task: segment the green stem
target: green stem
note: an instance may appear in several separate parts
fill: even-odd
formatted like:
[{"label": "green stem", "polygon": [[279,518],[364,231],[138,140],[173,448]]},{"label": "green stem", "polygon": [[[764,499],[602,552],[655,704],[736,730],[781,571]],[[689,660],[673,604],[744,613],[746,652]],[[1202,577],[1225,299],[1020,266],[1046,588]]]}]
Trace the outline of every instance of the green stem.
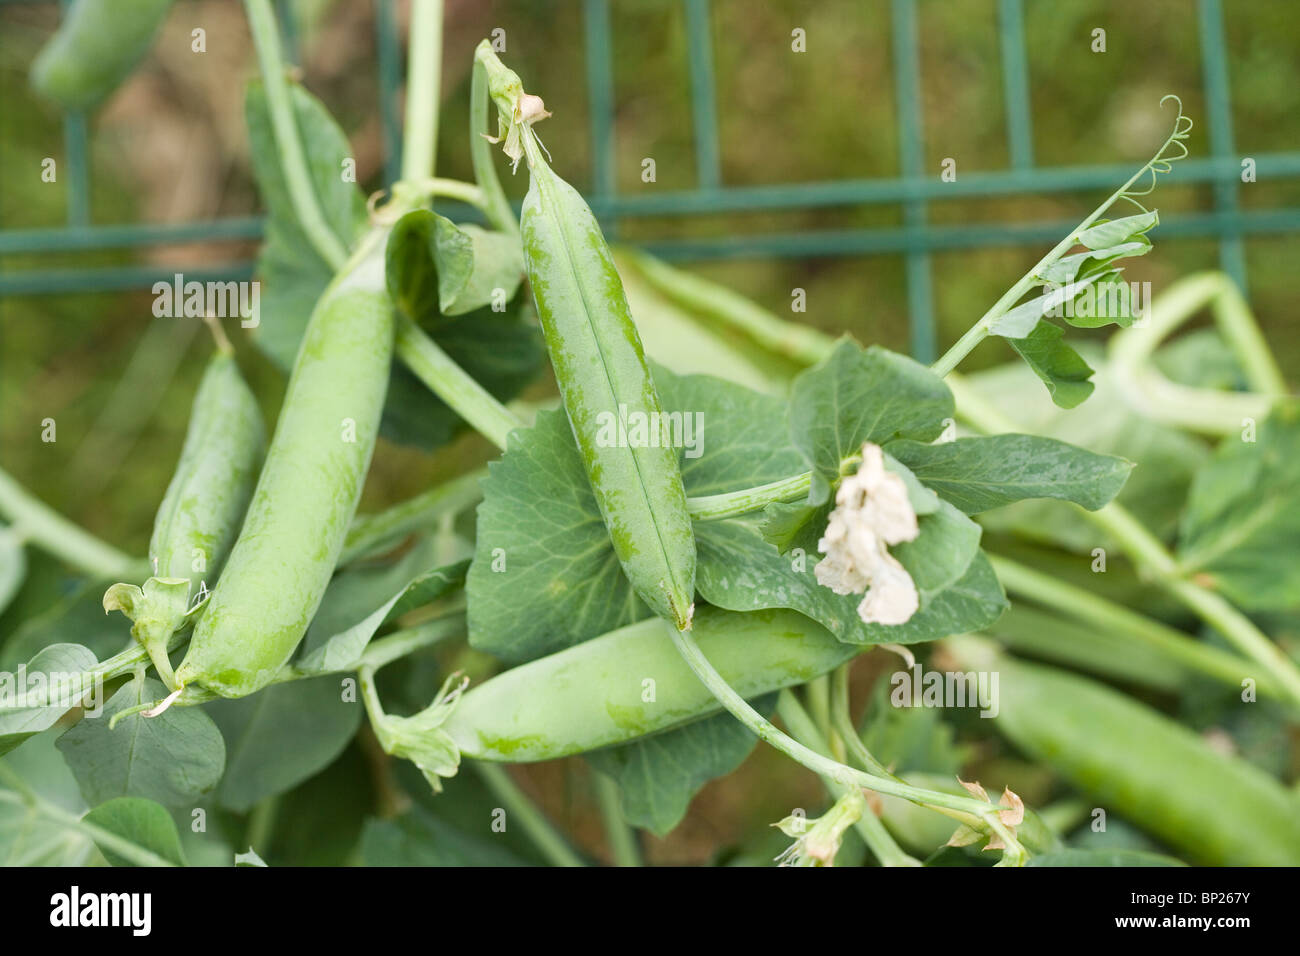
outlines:
[{"label": "green stem", "polygon": [[0,512],[6,515],[12,523],[15,534],[75,567],[99,578],[129,580],[147,573],[147,563],[132,558],[95,537],[60,515],[28,492],[7,473],[0,469]]},{"label": "green stem", "polygon": [[865,769],[880,776],[898,779],[874,757],[862,741],[861,736],[852,720],[850,708],[849,681],[851,661],[837,668],[832,679],[831,690],[831,713],[832,725],[848,749],[850,757]]},{"label": "green stem", "polygon": [[620,788],[616,782],[604,774],[593,770],[593,784],[612,856],[616,865],[620,867],[642,867],[635,829],[627,823],[622,813]]},{"label": "green stem", "polygon": [[406,183],[414,197],[421,199],[425,197],[442,197],[461,201],[485,212],[488,210],[488,200],[483,191],[475,184],[453,179],[435,177],[412,180]]},{"label": "green stem", "polygon": [[690,633],[678,631],[669,624],[669,632],[678,650],[696,675],[723,707],[762,740],[803,766],[841,785],[859,787],[899,797],[924,806],[942,808],[982,818],[1000,807],[973,799],[917,787],[886,777],[866,773],[827,758],[786,735],[755,711],[725,680],[708,661]]},{"label": "green stem", "polygon": [[486,469],[478,469],[445,482],[376,514],[359,515],[352,521],[338,564],[344,565],[412,532],[432,527],[445,515],[458,515],[483,499],[481,483],[487,474]]},{"label": "green stem", "polygon": [[505,449],[509,432],[522,424],[512,413],[458,365],[406,315],[399,313],[397,317],[396,352],[416,377],[474,428],[501,449]]},{"label": "green stem", "polygon": [[[914,867],[923,865],[903,850],[888,832],[879,818],[868,806],[855,823],[855,827],[879,863],[885,867],[908,866]],[[825,755],[829,755],[829,745],[826,737],[819,732],[814,721],[800,705],[796,697],[787,689],[781,692],[778,698],[778,713],[794,739]],[[833,797],[837,797],[854,788],[840,784],[822,775],[823,784]]]},{"label": "green stem", "polygon": [[487,785],[502,803],[508,814],[518,821],[535,845],[552,865],[566,867],[580,867],[585,865],[532,802],[518,787],[502,767],[484,762],[474,762],[473,766]]},{"label": "green stem", "polygon": [[488,126],[492,104],[488,95],[486,67],[476,56],[472,70],[470,113],[470,149],[475,179],[485,200],[484,210],[491,224],[500,231],[519,236],[519,225],[501,184],[493,159],[491,145],[484,135],[490,131]]},{"label": "green stem", "polygon": [[411,181],[433,175],[435,168],[440,92],[443,7],[442,0],[412,0],[408,52],[404,135],[402,149],[402,180]]},{"label": "green stem", "polygon": [[382,638],[372,641],[363,653],[358,669],[366,669],[375,673],[388,664],[424,648],[435,645],[446,639],[463,635],[466,630],[466,622],[462,609],[409,628],[396,631]]},{"label": "green stem", "polygon": [[245,841],[248,847],[256,851],[263,858],[267,853],[275,824],[280,800],[279,796],[272,795],[257,803],[250,814],[245,834]]},{"label": "green stem", "polygon": [[693,519],[699,521],[712,521],[738,516],[762,509],[771,503],[797,500],[807,494],[811,485],[812,473],[806,472],[762,485],[733,492],[687,499],[687,507]]},{"label": "green stem", "polygon": [[1290,697],[1270,674],[1252,673],[1251,662],[1189,637],[1182,632],[1084,589],[1067,583],[1001,556],[988,554],[999,579],[1008,591],[1067,615],[1151,647],[1186,668],[1227,684],[1239,687],[1244,679],[1254,679],[1261,693],[1269,696]]},{"label": "green stem", "polygon": [[1076,244],[1078,234],[1090,227],[1142,177],[1148,173],[1178,135],[1184,131],[1181,125],[1181,110],[1170,135],[1153,157],[1145,164],[1122,186],[1083,220],[1027,272],[943,355],[930,367],[935,374],[945,378],[988,335],[993,322],[1009,311],[1034,284],[1041,272],[1049,265],[1059,259]]},{"label": "green stem", "polygon": [[270,0],[245,0],[245,6],[264,84],[276,147],[295,214],[310,242],[323,259],[335,270],[341,268],[348,258],[346,249],[325,220],[314,188],[298,131],[282,57],[278,29]]},{"label": "green stem", "polygon": [[153,852],[95,824],[89,822],[53,804],[35,792],[10,768],[0,760],[0,779],[14,790],[0,790],[0,801],[20,807],[26,807],[29,811],[67,828],[81,833],[92,839],[101,849],[107,849],[139,866],[156,867],[171,867],[175,864]]}]

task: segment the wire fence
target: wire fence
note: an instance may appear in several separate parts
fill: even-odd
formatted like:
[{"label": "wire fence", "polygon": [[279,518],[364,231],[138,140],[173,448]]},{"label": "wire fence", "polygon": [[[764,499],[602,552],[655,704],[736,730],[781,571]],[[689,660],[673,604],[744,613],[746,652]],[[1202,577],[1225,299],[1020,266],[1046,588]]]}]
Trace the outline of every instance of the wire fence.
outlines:
[{"label": "wire fence", "polygon": [[[587,200],[612,235],[623,219],[878,204],[900,205],[903,219],[897,227],[642,240],[642,248],[673,261],[739,257],[790,257],[899,255],[904,256],[911,351],[917,359],[930,362],[937,353],[930,254],[943,250],[1035,243],[1058,239],[1074,222],[928,224],[927,205],[940,200],[1071,191],[1111,186],[1132,174],[1130,165],[1043,167],[1035,165],[1024,18],[1025,0],[997,0],[998,28],[1010,168],[964,174],[948,183],[924,172],[917,0],[890,0],[891,41],[896,111],[899,118],[899,176],[760,186],[727,186],[722,182],[709,0],[665,0],[684,4],[696,188],[638,196],[619,194],[615,184],[615,117],[610,0],[584,0],[587,88],[594,173]],[[261,237],[262,220],[254,216],[175,224],[102,224],[90,222],[86,116],[72,113],[63,120],[68,220],[62,228],[0,228],[0,296],[145,288],[177,271],[158,266],[5,270],[5,255],[101,250],[219,240],[251,240]],[[1242,209],[1237,201],[1242,161],[1235,151],[1222,0],[1196,0],[1209,155],[1182,161],[1176,169],[1180,181],[1212,185],[1213,210],[1174,216],[1161,223],[1161,238],[1217,237],[1221,267],[1245,290],[1248,279],[1243,236],[1300,231],[1300,208]],[[375,0],[381,119],[388,181],[396,180],[400,162],[401,51],[394,0]],[[1253,154],[1258,180],[1300,177],[1300,151]],[[183,271],[197,281],[250,277],[252,261],[236,261]],[[297,33],[287,2],[277,4],[290,57],[295,60]],[[9,3],[51,0],[0,0]]]}]

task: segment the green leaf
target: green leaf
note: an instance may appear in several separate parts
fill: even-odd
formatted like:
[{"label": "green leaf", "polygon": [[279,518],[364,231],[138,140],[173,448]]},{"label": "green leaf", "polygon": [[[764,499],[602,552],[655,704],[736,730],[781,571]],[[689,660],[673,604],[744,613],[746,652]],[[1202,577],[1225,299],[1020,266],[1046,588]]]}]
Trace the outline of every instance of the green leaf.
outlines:
[{"label": "green leaf", "polygon": [[[102,695],[102,688],[86,684],[82,676],[97,664],[94,653],[79,644],[53,644],[40,651],[23,667],[13,672],[0,672],[0,755],[4,755],[32,736],[51,727],[82,698],[79,688]],[[49,680],[54,674],[67,683],[52,693]]]},{"label": "green leaf", "polygon": [[[988,560],[976,549],[967,560],[969,567],[957,582],[934,593],[921,589],[921,608],[907,623],[895,626],[863,623],[856,612],[862,595],[838,595],[817,582],[813,571],[818,559],[814,552],[783,557],[761,538],[759,517],[748,516],[696,525],[698,553],[697,588],[706,601],[723,608],[742,611],[781,607],[795,609],[821,623],[839,640],[850,644],[913,643],[980,629],[995,621],[1007,604]],[[939,554],[916,570],[942,578],[959,561],[966,544],[947,543],[954,560],[946,563]]]},{"label": "green leaf", "polygon": [[387,567],[360,566],[347,569],[332,579],[306,635],[302,656],[294,665],[304,671],[336,672],[354,668],[374,634],[386,623],[414,608],[430,602],[463,582],[469,558],[435,568],[441,544],[432,536],[427,536],[397,561]]},{"label": "green leaf", "polygon": [[472,866],[503,867],[526,866],[532,864],[514,855],[500,840],[493,841],[493,833],[487,824],[488,814],[484,814],[483,836],[475,836],[459,829],[416,806],[397,819],[367,821],[362,839],[362,858],[366,866],[393,867],[455,867]]},{"label": "green leaf", "polygon": [[1216,588],[1247,610],[1282,610],[1300,607],[1300,562],[1295,559],[1300,547],[1300,403],[1289,401],[1278,404],[1257,430],[1254,443],[1230,435],[1195,476],[1183,516],[1178,553],[1180,564],[1189,571],[1210,575]]},{"label": "green leaf", "polygon": [[1139,235],[1133,239],[1108,248],[1092,249],[1085,252],[1066,256],[1050,264],[1038,273],[1036,277],[1046,282],[1061,285],[1074,282],[1081,274],[1086,275],[1091,272],[1105,268],[1118,259],[1146,255],[1152,248],[1152,244],[1145,236]]},{"label": "green leaf", "polygon": [[[256,80],[249,82],[245,98],[245,114],[254,176],[268,213],[266,239],[256,271],[262,281],[261,322],[253,334],[260,348],[286,370],[292,365],[302,335],[314,304],[334,272],[319,256],[299,224],[280,162],[263,84]],[[347,139],[323,104],[295,82],[290,84],[290,99],[308,165],[311,183],[326,222],[345,248],[350,248],[367,223],[365,198],[357,185],[342,179],[342,162],[353,155]]]},{"label": "green leaf", "polygon": [[58,746],[73,772],[88,804],[95,805],[122,796],[142,797],[169,806],[193,805],[201,795],[213,789],[221,778],[227,752],[220,732],[209,716],[196,707],[171,707],[151,719],[137,713],[122,718],[114,729],[109,729],[110,718],[121,710],[162,699],[168,690],[155,679],[136,679],[120,688],[97,715],[89,712],[58,740]]},{"label": "green leaf", "polygon": [[0,526],[0,613],[3,613],[20,589],[26,574],[26,554],[22,542],[10,527]]},{"label": "green leaf", "polygon": [[1071,501],[1095,511],[1116,497],[1133,467],[1133,463],[1113,456],[1100,455],[1054,439],[1020,434],[1004,434],[986,437],[961,438],[951,442],[931,445],[905,440],[891,443],[886,450],[912,469],[917,478],[967,514],[975,514],[1028,498],[1053,498]]},{"label": "green leaf", "polygon": [[395,306],[427,328],[448,317],[457,316],[498,303],[502,306],[514,297],[524,273],[522,249],[516,237],[484,230],[474,225],[459,226],[428,209],[418,209],[404,215],[394,226],[386,248],[386,282]]},{"label": "green leaf", "polygon": [[282,796],[277,803],[269,845],[256,847],[271,866],[344,866],[352,862],[358,850],[366,818],[373,811],[377,797],[372,764],[358,742],[354,741],[341,756],[321,772]]},{"label": "green leaf", "polygon": [[77,643],[89,649],[97,659],[102,660],[118,652],[131,640],[130,625],[118,615],[106,615],[101,604],[106,582],[79,578],[69,583],[64,579],[60,590],[65,594],[46,610],[22,622],[0,649],[0,670],[13,670],[50,645],[66,642],[70,635],[76,635]]},{"label": "green leaf", "polygon": [[924,608],[926,599],[942,591],[963,577],[978,552],[982,528],[949,502],[943,501],[933,514],[918,516],[919,533],[917,539],[892,546],[890,550],[911,576],[921,596]]},{"label": "green leaf", "polygon": [[[563,411],[540,412],[532,428],[514,430],[504,458],[490,465],[478,514],[476,552],[468,577],[470,643],[508,661],[528,660],[576,644],[647,616],[649,612],[633,591],[617,560]],[[707,376],[680,377],[661,369],[653,370],[664,411],[695,415],[706,425],[700,456],[679,458],[687,495],[700,496],[737,490],[800,472],[804,459],[771,424],[782,417],[783,401]]]},{"label": "green leaf", "polygon": [[1145,233],[1159,224],[1158,211],[1152,211],[1112,220],[1102,220],[1077,235],[1077,242],[1093,250],[1101,250],[1117,246]]},{"label": "green leaf", "polygon": [[264,798],[287,791],[322,770],[337,758],[359,727],[363,706],[355,698],[355,685],[346,685],[343,676],[327,676],[271,686],[252,696],[235,700],[218,700],[205,705],[224,735],[230,751],[226,771],[217,794],[220,805],[235,812],[245,812]]},{"label": "green leaf", "polygon": [[993,320],[989,327],[989,333],[1011,339],[1022,339],[1032,333],[1044,315],[1061,311],[1063,306],[1082,294],[1086,289],[1101,278],[1100,273],[1067,284],[1044,293],[1015,307]]},{"label": "green leaf", "polygon": [[1031,857],[1026,865],[1032,867],[1176,867],[1187,866],[1182,861],[1161,854],[1132,850],[1087,850],[1066,848]]},{"label": "green leaf", "polygon": [[[615,780],[620,786],[622,811],[629,824],[650,830],[660,837],[665,836],[680,823],[695,795],[709,781],[731,773],[745,761],[757,743],[757,737],[728,713],[722,713],[661,733],[642,738],[632,743],[589,753],[586,757],[596,769]],[[769,716],[775,708],[776,695],[768,695],[750,704],[760,713]]]},{"label": "green leaf", "polygon": [[[185,865],[176,824],[163,806],[151,800],[135,797],[118,797],[110,800],[94,808],[84,817],[85,821],[96,825],[179,866]],[[135,864],[104,845],[97,843],[101,852],[112,866],[134,866]]]},{"label": "green leaf", "polygon": [[[27,804],[0,801],[0,865],[8,867],[41,866],[84,866],[93,851],[93,844],[84,834],[34,811]],[[55,745],[58,730],[39,734],[22,748],[4,757],[4,763],[37,795],[54,806],[76,816],[82,814],[86,808],[75,779]],[[5,783],[0,782],[0,790],[14,793]]]},{"label": "green leaf", "polygon": [[863,442],[885,443],[898,437],[929,441],[938,437],[955,411],[952,396],[943,381],[924,366],[908,358],[875,346],[864,350],[848,339],[841,341],[825,361],[798,376],[792,386],[789,422],[791,440],[804,454],[814,473],[808,501],[815,505],[826,501],[839,476],[843,459],[859,454]]},{"label": "green leaf", "polygon": [[1075,408],[1092,393],[1094,386],[1089,380],[1093,371],[1072,348],[1062,341],[1063,333],[1060,328],[1045,320],[1040,320],[1032,332],[1024,338],[1012,338],[1007,341],[1046,385],[1054,403],[1063,408]]}]

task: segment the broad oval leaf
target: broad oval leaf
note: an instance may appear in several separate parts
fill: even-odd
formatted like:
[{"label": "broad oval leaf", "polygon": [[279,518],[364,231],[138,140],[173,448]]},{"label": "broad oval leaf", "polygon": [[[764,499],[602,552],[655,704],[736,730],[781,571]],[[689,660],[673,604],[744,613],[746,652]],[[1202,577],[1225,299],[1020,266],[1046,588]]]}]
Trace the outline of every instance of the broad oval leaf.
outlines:
[{"label": "broad oval leaf", "polygon": [[[156,801],[135,797],[118,797],[110,800],[94,808],[84,817],[85,821],[124,839],[177,866],[186,865],[176,824],[166,809]],[[107,861],[114,866],[133,866],[140,865],[97,839],[96,844]]]}]

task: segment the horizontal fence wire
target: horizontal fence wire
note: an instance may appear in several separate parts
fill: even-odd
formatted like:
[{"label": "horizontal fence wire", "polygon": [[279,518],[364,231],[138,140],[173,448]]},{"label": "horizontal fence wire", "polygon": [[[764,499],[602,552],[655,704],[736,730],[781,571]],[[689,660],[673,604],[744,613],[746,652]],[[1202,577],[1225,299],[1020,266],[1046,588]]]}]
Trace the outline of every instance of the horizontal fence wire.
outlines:
[{"label": "horizontal fence wire", "polygon": [[[691,94],[691,121],[697,182],[695,188],[647,195],[621,194],[617,191],[613,38],[610,0],[584,0],[584,43],[593,179],[586,197],[611,238],[616,238],[621,220],[698,217],[740,212],[800,211],[826,207],[896,204],[904,211],[901,227],[808,231],[642,239],[636,244],[674,262],[751,257],[904,256],[912,352],[919,358],[932,357],[935,341],[929,255],[935,251],[1024,245],[1057,239],[1073,222],[937,224],[928,221],[927,206],[947,200],[1107,189],[1133,174],[1129,165],[1035,166],[1023,0],[999,0],[996,7],[1010,169],[967,173],[951,183],[923,173],[921,76],[915,0],[890,0],[890,29],[899,129],[899,177],[729,187],[723,182],[709,0],[680,0],[686,24],[686,64]],[[0,296],[144,289],[179,272],[198,281],[244,279],[252,274],[253,262],[239,259],[198,269],[172,269],[162,265],[5,269],[4,257],[156,247],[195,242],[250,242],[263,237],[264,219],[250,215],[193,223],[91,224],[87,121],[74,112],[63,120],[68,220],[64,227],[0,229]],[[1241,166],[1235,150],[1222,0],[1196,0],[1210,155],[1183,160],[1173,174],[1177,182],[1212,186],[1214,206],[1211,212],[1178,214],[1161,221],[1161,237],[1218,239],[1221,266],[1245,289],[1247,276],[1243,237],[1300,232],[1300,208],[1242,210],[1237,195]],[[375,25],[385,169],[391,182],[400,167],[400,93],[403,59],[392,0],[375,0]],[[1258,181],[1300,177],[1300,151],[1254,155]],[[276,3],[291,54],[298,34],[288,2]],[[449,203],[444,212],[474,220],[474,211]]]}]

